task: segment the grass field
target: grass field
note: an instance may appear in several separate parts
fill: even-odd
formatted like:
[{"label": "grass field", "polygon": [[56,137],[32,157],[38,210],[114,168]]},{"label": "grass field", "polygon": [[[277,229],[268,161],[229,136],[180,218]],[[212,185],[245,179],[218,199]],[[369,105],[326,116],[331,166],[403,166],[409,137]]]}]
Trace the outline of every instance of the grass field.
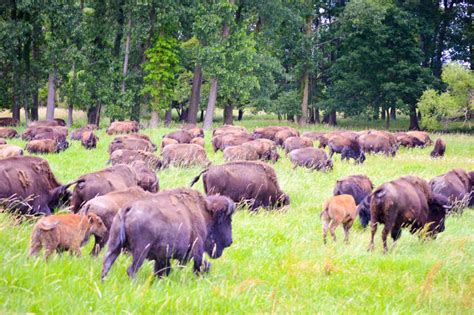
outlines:
[{"label": "grass field", "polygon": [[[98,258],[89,257],[92,241],[83,250],[83,256],[56,255],[46,264],[43,259],[27,259],[27,253],[32,223],[15,223],[7,214],[0,214],[0,256],[2,263],[0,274],[0,313],[24,312],[61,314],[108,313],[353,313],[391,313],[474,314],[474,211],[467,208],[462,216],[452,216],[447,219],[446,229],[436,240],[423,242],[404,230],[401,238],[388,254],[381,253],[380,227],[376,239],[376,251],[367,253],[370,232],[357,225],[351,231],[349,246],[342,243],[342,230],[337,230],[338,242],[323,245],[319,214],[325,199],[330,196],[337,179],[350,174],[367,174],[376,186],[403,175],[412,174],[428,179],[456,167],[474,170],[474,137],[460,134],[442,135],[447,143],[446,158],[433,161],[429,156],[430,148],[411,150],[402,148],[394,159],[369,155],[364,165],[359,166],[341,162],[337,156],[331,173],[310,172],[304,169],[292,170],[289,160],[284,157],[274,165],[282,188],[291,198],[291,206],[284,212],[250,214],[240,210],[233,219],[234,242],[221,258],[213,261],[211,272],[203,277],[194,277],[190,264],[183,268],[176,266],[168,279],[158,280],[152,277],[152,262],[145,263],[134,281],[129,280],[125,271],[131,260],[127,255],[121,255],[113,267],[104,283],[99,280],[103,254]],[[107,148],[112,138],[101,129],[99,147],[93,151],[87,151],[74,141],[69,150],[57,155],[45,155],[58,179],[62,182],[74,180],[82,174],[104,168],[108,157]],[[158,173],[162,189],[187,186],[200,168],[183,169],[171,168]],[[161,128],[157,130],[143,130],[159,145],[162,135],[172,130]],[[222,152],[212,153],[207,132],[206,137],[208,155],[213,163],[223,163]],[[260,120],[244,120],[243,124],[248,128],[277,123]],[[25,145],[20,139],[10,142]],[[202,191],[202,181],[197,186]]]}]

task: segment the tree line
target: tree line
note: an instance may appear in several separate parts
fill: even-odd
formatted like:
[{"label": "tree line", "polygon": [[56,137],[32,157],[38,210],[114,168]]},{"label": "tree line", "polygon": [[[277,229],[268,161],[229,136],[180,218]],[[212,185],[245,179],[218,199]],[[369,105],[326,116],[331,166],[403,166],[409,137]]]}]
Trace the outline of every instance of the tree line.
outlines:
[{"label": "tree line", "polygon": [[441,79],[443,64],[448,60],[458,60],[472,68],[474,34],[472,22],[474,5],[471,1],[449,0],[298,0],[113,0],[72,0],[56,1],[10,0],[0,4],[0,108],[10,109],[13,117],[19,121],[22,108],[27,120],[38,120],[38,106],[47,105],[47,119],[54,118],[54,107],[59,103],[67,104],[69,111],[68,123],[72,124],[72,109],[86,110],[88,122],[98,124],[102,113],[113,120],[130,119],[148,119],[152,128],[162,120],[170,123],[172,110],[176,110],[180,120],[193,124],[201,120],[207,129],[212,124],[216,107],[223,109],[225,123],[233,123],[233,110],[238,110],[240,120],[245,110],[269,112],[302,125],[321,122],[336,125],[336,112],[346,116],[359,115],[368,119],[385,119],[388,126],[400,111],[410,116],[410,129],[419,129],[419,113],[416,103],[426,89],[442,92],[446,87]]}]

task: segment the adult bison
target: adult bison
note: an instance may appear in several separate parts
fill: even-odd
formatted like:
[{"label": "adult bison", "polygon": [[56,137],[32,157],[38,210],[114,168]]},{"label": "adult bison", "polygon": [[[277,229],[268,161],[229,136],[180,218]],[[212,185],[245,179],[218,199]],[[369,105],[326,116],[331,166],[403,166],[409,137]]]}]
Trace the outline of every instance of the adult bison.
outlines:
[{"label": "adult bison", "polygon": [[228,147],[223,151],[224,155],[224,160],[227,162],[235,161],[240,160],[258,160],[259,156],[257,152],[254,148],[248,147],[246,147],[242,145],[237,145],[239,146],[232,146]]},{"label": "adult bison", "polygon": [[385,224],[382,233],[382,237],[384,252],[388,252],[387,241],[387,237],[389,233],[395,242],[400,236],[402,227],[409,227],[411,233],[415,233],[425,229],[425,235],[432,237],[445,230],[444,223],[446,212],[449,207],[447,198],[439,194],[433,194],[429,184],[424,180],[418,177],[412,176],[405,176],[400,178],[386,183],[378,187],[371,195],[370,207],[371,217],[371,241],[369,246],[369,250],[374,249],[374,237],[377,230],[377,223]]},{"label": "adult bison", "polygon": [[202,172],[192,180],[191,186],[195,184],[202,175],[205,193],[209,195],[214,195],[218,194],[227,196],[236,202],[245,202],[249,204],[251,210],[255,210],[260,207],[267,208],[276,208],[289,205],[290,199],[288,195],[281,191],[274,169],[269,165],[265,163],[257,161],[237,161],[222,165],[212,166]]},{"label": "adult bison", "polygon": [[145,190],[154,193],[159,190],[159,181],[155,171],[150,169],[144,161],[138,160],[131,163],[130,165],[133,169],[136,175],[137,179],[137,185],[141,187]]},{"label": "adult bison", "polygon": [[241,145],[242,144],[253,140],[252,136],[248,134],[228,134],[226,135],[222,135],[214,136],[211,140],[212,145],[214,152],[221,150],[223,151],[226,147],[233,146]]},{"label": "adult bison", "polygon": [[[45,120],[33,121],[28,124],[28,128],[39,127],[51,127],[64,126],[66,125],[64,121],[64,119],[62,122],[58,120],[54,119],[52,120]],[[63,121],[64,123],[64,124],[62,123]]]},{"label": "adult bison", "polygon": [[24,153],[23,149],[20,147],[15,145],[7,144],[0,144],[0,159],[4,159],[9,157],[18,156],[22,156]]},{"label": "adult bison", "polygon": [[474,177],[466,171],[462,169],[453,169],[445,174],[432,178],[429,183],[433,192],[445,196],[450,202],[452,204],[461,209],[468,205],[473,207],[474,203]]},{"label": "adult bison", "polygon": [[16,126],[18,124],[18,120],[15,119],[10,117],[0,117],[0,127],[12,126]]},{"label": "adult bison", "polygon": [[276,133],[282,130],[288,129],[290,127],[282,126],[267,126],[269,127],[255,128],[253,132],[253,136],[255,139],[259,139],[263,138],[264,139],[268,139],[274,141]]},{"label": "adult bison", "polygon": [[95,236],[95,244],[91,253],[96,256],[106,244],[112,224],[114,218],[118,211],[127,204],[136,200],[143,199],[153,194],[144,190],[138,186],[134,186],[126,189],[110,192],[104,195],[95,197],[84,204],[78,213],[87,215],[92,213],[100,217],[107,229],[107,231],[103,237]]},{"label": "adult bison", "polygon": [[140,150],[148,152],[152,152],[156,151],[156,145],[155,145],[149,141],[143,139],[133,138],[125,138],[123,139],[116,139],[110,143],[109,148],[109,154],[112,154],[114,151],[119,150]]},{"label": "adult bison", "polygon": [[182,125],[180,129],[185,130],[192,135],[193,138],[199,138],[197,137],[204,138],[204,131],[203,129],[191,124],[184,124],[186,125]]},{"label": "adult bison", "polygon": [[247,130],[246,128],[241,126],[227,125],[223,125],[213,130],[212,134],[213,138],[215,136],[227,135],[232,134],[248,134]]},{"label": "adult bison", "polygon": [[358,141],[362,150],[366,153],[382,153],[387,156],[395,156],[396,152],[398,148],[396,141],[396,139],[383,133],[377,132],[369,132],[358,137]]},{"label": "adult bison", "polygon": [[27,143],[26,150],[31,153],[41,153],[39,154],[48,153],[57,153],[61,151],[65,150],[68,148],[69,144],[66,140],[65,142],[58,141],[51,139],[42,139],[40,140],[32,140]]},{"label": "adult bison", "polygon": [[91,124],[89,124],[85,126],[77,129],[71,132],[71,134],[70,139],[73,140],[81,141],[82,137],[82,134],[85,132],[92,131],[98,128],[96,127],[98,126]]},{"label": "adult bison", "polygon": [[162,167],[165,168],[171,165],[182,167],[188,167],[194,165],[206,166],[210,164],[210,162],[207,157],[206,151],[201,146],[194,144],[172,144],[165,147],[162,151]]},{"label": "adult bison", "polygon": [[0,164],[0,175],[2,179],[0,182],[0,199],[5,208],[14,211],[18,211],[22,214],[37,214],[39,213],[48,215],[52,213],[52,210],[61,204],[67,203],[70,195],[66,188],[78,182],[75,181],[66,185],[62,185],[58,182],[53,174],[47,161],[37,157],[27,156],[29,157],[20,156],[18,157],[12,157],[2,160]]},{"label": "adult bison", "polygon": [[68,133],[67,128],[56,126],[58,127],[38,126],[32,126],[34,127],[29,127],[24,131],[22,135],[22,139],[29,141],[34,139],[38,140],[43,139],[51,139],[61,141],[66,141],[67,133]]},{"label": "adult bison", "polygon": [[[353,196],[354,199],[357,205],[361,204],[367,196],[371,194],[373,189],[373,185],[370,179],[365,175],[350,175],[352,176],[347,176],[336,181],[336,184],[332,194],[336,195],[340,195],[347,194]],[[361,225],[365,228],[368,224],[370,220],[370,211],[369,207],[360,207],[358,212],[359,214]]]},{"label": "adult bison", "polygon": [[294,168],[299,167],[297,166],[308,168],[314,170],[321,170],[325,171],[333,169],[333,162],[329,159],[324,150],[311,147],[306,148],[296,149],[289,153],[289,158],[292,163]]},{"label": "adult bison", "polygon": [[444,156],[446,149],[446,143],[440,138],[438,138],[435,143],[434,148],[430,154],[431,157],[435,158],[439,158]]},{"label": "adult bison", "polygon": [[110,156],[108,163],[111,163],[112,165],[121,164],[131,164],[135,161],[139,160],[144,161],[149,168],[155,170],[161,168],[162,164],[160,158],[153,153],[139,150],[115,150]]},{"label": "adult bison", "polygon": [[288,129],[281,130],[276,133],[274,137],[274,140],[277,145],[283,146],[283,144],[285,141],[287,139],[291,137],[297,137],[299,136],[299,132],[296,130],[292,128],[288,128]]},{"label": "adult bison", "polygon": [[274,141],[264,138],[260,138],[262,139],[257,139],[244,143],[240,146],[246,147],[252,149],[256,151],[258,155],[258,159],[264,161],[276,162],[279,160],[280,156],[277,151],[277,147]]},{"label": "adult bison", "polygon": [[132,133],[140,131],[139,130],[139,126],[138,122],[134,121],[115,121],[110,124],[106,131],[108,135],[121,134]]},{"label": "adult bison", "polygon": [[235,204],[229,198],[222,196],[204,196],[195,190],[182,188],[161,192],[155,195],[129,204],[120,210],[113,221],[108,242],[108,251],[103,263],[102,280],[106,276],[114,262],[124,248],[133,255],[133,261],[126,271],[132,279],[143,263],[145,259],[155,260],[154,274],[159,277],[167,276],[171,270],[170,259],[177,259],[182,265],[193,259],[193,269],[196,274],[209,271],[210,263],[204,260],[204,252],[208,253],[211,258],[219,258],[223,253],[224,249],[232,244],[232,216],[235,211]]},{"label": "adult bison", "polygon": [[400,146],[408,147],[409,148],[422,147],[426,146],[424,142],[418,138],[413,136],[414,135],[409,135],[405,132],[399,132],[395,134],[395,135],[397,142]]},{"label": "adult bison", "polygon": [[163,138],[173,139],[177,141],[177,143],[185,143],[189,144],[193,138],[193,135],[189,132],[186,130],[176,130],[178,131],[174,131],[163,136]]},{"label": "adult bison", "polygon": [[14,138],[18,136],[18,134],[16,130],[12,128],[8,128],[0,127],[0,137],[3,138],[9,139]]},{"label": "adult bison", "polygon": [[341,153],[341,160],[350,159],[350,158],[354,159],[358,163],[363,163],[365,160],[365,155],[357,139],[357,135],[351,133],[346,132],[342,133],[335,134],[329,137],[328,143],[329,149],[329,158],[331,159],[334,153]]},{"label": "adult bison", "polygon": [[423,143],[424,147],[426,145],[431,145],[432,143],[432,141],[427,132],[419,131],[410,131],[406,133],[407,135],[412,136],[416,138]]},{"label": "adult bison", "polygon": [[87,131],[83,132],[81,140],[81,145],[87,149],[95,149],[97,145],[98,139],[98,138],[94,133],[92,130],[91,131]]},{"label": "adult bison", "polygon": [[313,142],[310,138],[295,136],[297,137],[290,137],[285,140],[283,144],[283,148],[284,148],[286,154],[287,154],[293,150],[303,148],[309,147],[313,147]]}]

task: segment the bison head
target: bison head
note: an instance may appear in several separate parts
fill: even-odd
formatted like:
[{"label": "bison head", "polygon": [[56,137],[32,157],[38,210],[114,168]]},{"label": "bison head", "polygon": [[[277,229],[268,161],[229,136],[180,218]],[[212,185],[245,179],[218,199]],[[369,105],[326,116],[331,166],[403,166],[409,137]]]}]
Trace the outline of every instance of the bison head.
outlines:
[{"label": "bison head", "polygon": [[445,196],[438,194],[433,194],[432,200],[428,203],[429,209],[428,221],[427,222],[431,223],[429,228],[429,232],[434,236],[438,233],[443,232],[445,228],[444,223],[447,211],[452,207],[449,204],[449,200]]},{"label": "bison head", "polygon": [[89,213],[88,215],[87,213],[87,217],[89,228],[90,233],[99,237],[105,237],[107,233],[107,228],[100,217],[93,213]]},{"label": "bison head", "polygon": [[363,228],[366,228],[371,218],[370,208],[371,198],[372,200],[371,195],[367,195],[357,207],[357,211],[359,214],[360,222]]},{"label": "bison head", "polygon": [[205,198],[206,209],[212,216],[212,221],[209,228],[207,238],[205,242],[205,251],[213,258],[217,258],[221,256],[224,249],[232,244],[232,216],[235,211],[235,203],[228,197],[216,195],[217,196],[209,196]]},{"label": "bison head", "polygon": [[65,140],[59,140],[58,139],[56,148],[57,152],[60,152],[65,150],[69,147],[69,143]]}]

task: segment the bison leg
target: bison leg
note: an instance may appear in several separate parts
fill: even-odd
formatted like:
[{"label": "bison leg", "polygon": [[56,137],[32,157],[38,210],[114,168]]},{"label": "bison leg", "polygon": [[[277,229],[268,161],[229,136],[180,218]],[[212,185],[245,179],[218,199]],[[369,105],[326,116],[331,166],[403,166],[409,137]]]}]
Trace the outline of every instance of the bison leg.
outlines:
[{"label": "bison leg", "polygon": [[387,253],[388,251],[387,241],[387,237],[389,233],[390,229],[387,225],[385,225],[383,230],[382,231],[382,239],[383,243],[384,253]]},{"label": "bison leg", "polygon": [[193,255],[192,253],[193,259],[193,272],[197,275],[209,272],[211,264],[205,260],[203,256],[204,252],[203,251],[203,247],[196,244],[193,249]]},{"label": "bison leg", "polygon": [[41,242],[37,240],[32,240],[31,243],[30,247],[29,254],[30,257],[37,256],[42,247]]},{"label": "bison leg", "polygon": [[401,227],[400,226],[392,228],[391,232],[391,236],[394,242],[400,238],[401,234]]},{"label": "bison leg", "polygon": [[167,276],[170,274],[171,270],[171,268],[170,259],[166,258],[167,259],[159,260],[155,260],[154,269],[154,274],[158,277],[162,278]]},{"label": "bison leg", "polygon": [[147,256],[151,246],[152,245],[148,244],[145,246],[138,246],[134,249],[132,254],[133,256],[132,264],[127,268],[127,273],[132,280],[135,276],[137,271],[139,270]]},{"label": "bison leg", "polygon": [[45,260],[48,260],[50,256],[54,253],[55,249],[55,248],[51,246],[47,246],[46,248],[45,246]]},{"label": "bison leg", "polygon": [[329,222],[325,220],[324,222],[323,229],[323,241],[325,245],[327,242],[327,235],[329,228]]},{"label": "bison leg", "polygon": [[377,229],[377,222],[373,221],[370,222],[371,234],[371,239],[368,250],[371,251],[374,249],[374,239]]},{"label": "bison leg", "polygon": [[93,247],[91,253],[92,256],[96,257],[105,246],[107,242],[107,237],[100,237],[96,235],[94,235],[95,239],[95,242]]},{"label": "bison leg", "polygon": [[339,224],[337,221],[333,220],[332,220],[329,225],[329,229],[332,236],[334,242],[336,242],[336,237],[335,230]]},{"label": "bison leg", "polygon": [[352,220],[348,222],[343,225],[345,237],[344,242],[347,244],[349,244],[349,231],[351,228],[353,224],[353,222]]}]

